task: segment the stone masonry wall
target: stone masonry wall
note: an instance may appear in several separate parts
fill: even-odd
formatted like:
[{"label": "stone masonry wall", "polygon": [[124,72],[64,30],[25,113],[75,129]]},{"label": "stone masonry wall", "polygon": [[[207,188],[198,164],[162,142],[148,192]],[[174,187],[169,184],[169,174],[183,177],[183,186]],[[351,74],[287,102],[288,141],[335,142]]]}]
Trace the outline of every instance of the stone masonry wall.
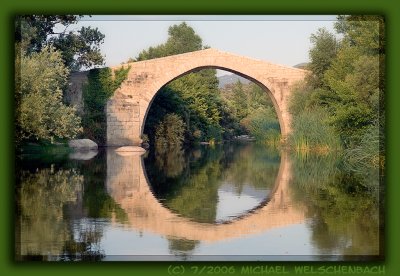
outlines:
[{"label": "stone masonry wall", "polygon": [[88,73],[88,71],[84,71],[86,72],[75,72],[71,73],[70,77],[68,82],[69,84],[68,88],[64,97],[67,103],[76,108],[78,114],[81,115],[83,114],[83,96],[82,98],[83,85],[88,81],[87,77]]},{"label": "stone masonry wall", "polygon": [[130,97],[119,94],[108,101],[106,109],[107,119],[107,146],[113,146],[136,145],[141,144],[140,133],[140,113],[139,102],[134,100]]}]

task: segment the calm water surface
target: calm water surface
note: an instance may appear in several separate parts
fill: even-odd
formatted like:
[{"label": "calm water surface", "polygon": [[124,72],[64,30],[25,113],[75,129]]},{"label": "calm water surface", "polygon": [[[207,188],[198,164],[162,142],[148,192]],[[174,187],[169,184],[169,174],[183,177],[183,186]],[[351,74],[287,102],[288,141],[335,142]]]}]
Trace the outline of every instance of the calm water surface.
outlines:
[{"label": "calm water surface", "polygon": [[112,148],[97,153],[42,156],[18,156],[17,161],[17,173],[16,258],[24,260],[275,260],[309,260],[374,259],[380,252],[379,179],[378,172],[372,171],[362,176],[341,172],[339,159],[334,156],[295,156],[252,143],[242,144],[226,144],[213,147],[204,146],[191,150],[169,149],[156,152],[151,150],[143,155],[130,152],[117,152]]}]

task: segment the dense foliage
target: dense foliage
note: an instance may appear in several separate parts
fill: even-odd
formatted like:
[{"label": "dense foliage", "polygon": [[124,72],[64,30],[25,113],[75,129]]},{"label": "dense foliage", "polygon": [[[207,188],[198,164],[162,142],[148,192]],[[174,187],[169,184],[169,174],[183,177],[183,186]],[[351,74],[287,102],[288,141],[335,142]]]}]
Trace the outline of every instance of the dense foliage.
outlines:
[{"label": "dense foliage", "polygon": [[[70,139],[82,132],[81,119],[76,115],[75,109],[64,103],[63,94],[67,87],[67,82],[70,71],[84,69],[103,64],[103,60],[99,46],[103,41],[104,35],[97,30],[89,27],[83,27],[78,31],[69,31],[69,26],[75,24],[83,16],[67,15],[25,15],[16,17],[15,34],[16,43],[15,44],[16,56],[15,60],[16,80],[15,98],[16,110],[15,123],[16,127],[15,140],[17,146],[25,146],[25,142],[34,141],[47,143],[62,139]],[[91,103],[85,102],[86,106],[96,105],[96,102]],[[83,118],[86,124],[87,118]]]},{"label": "dense foliage", "polygon": [[125,68],[123,67],[113,72],[110,68],[106,67],[107,68],[95,69],[90,70],[88,76],[88,83],[83,88],[84,113],[82,119],[82,123],[84,132],[84,136],[95,141],[97,143],[103,145],[106,141],[106,117],[105,108],[107,101],[114,93],[114,92],[126,78],[129,71],[130,67]]},{"label": "dense foliage", "polygon": [[84,16],[66,15],[25,15],[16,17],[15,36],[16,42],[20,43],[20,47],[29,54],[39,52],[45,47],[51,46],[60,51],[64,64],[71,70],[80,70],[82,67],[87,68],[103,64],[103,57],[100,52],[100,45],[104,40],[104,36],[97,28],[93,29],[90,27],[82,27],[77,31],[68,30],[68,27],[78,22]]},{"label": "dense foliage", "polygon": [[[384,59],[384,43],[383,18],[374,16],[340,16],[335,26],[337,32],[341,35],[340,39],[322,28],[311,39],[313,47],[310,51],[310,61],[309,68],[312,73],[306,85],[298,90],[295,94],[292,103],[291,111],[294,116],[293,128],[297,130],[305,125],[305,121],[310,122],[320,120],[320,125],[316,124],[306,130],[302,136],[295,130],[292,139],[292,143],[299,144],[301,139],[305,140],[311,146],[322,146],[328,142],[333,142],[327,146],[332,147],[337,143],[332,140],[332,136],[338,136],[342,145],[346,150],[350,150],[353,160],[358,153],[365,160],[362,152],[368,152],[374,155],[368,158],[368,160],[378,160],[383,151],[384,119],[384,106],[383,102],[384,88],[384,77],[382,68]],[[371,137],[372,133],[374,137],[380,136],[380,149],[376,147],[375,139],[368,142],[366,136]],[[327,130],[321,134],[321,128]],[[374,161],[370,164],[378,164],[379,162]],[[317,136],[316,132],[320,132]]]},{"label": "dense foliage", "polygon": [[160,146],[177,145],[181,145],[184,139],[185,124],[181,118],[177,115],[173,113],[168,113],[159,123],[156,128],[156,135],[155,133],[156,144]]},{"label": "dense foliage", "polygon": [[249,134],[254,137],[261,143],[276,144],[279,142],[280,136],[280,128],[277,116],[271,98],[268,96],[266,91],[259,86],[253,83],[247,84],[245,85],[238,81],[234,84],[226,86],[225,88],[221,89],[221,95],[227,110],[225,113],[230,121],[222,123],[225,130],[225,137],[229,139],[236,135]]},{"label": "dense foliage", "polygon": [[60,52],[51,47],[45,47],[39,52],[28,55],[24,52],[19,52],[21,49],[17,47],[16,68],[16,85],[15,98],[16,102],[15,131],[15,139],[17,144],[23,141],[30,140],[43,140],[52,141],[63,138],[72,138],[82,131],[80,124],[80,119],[75,113],[75,109],[71,107],[64,105],[62,101],[62,89],[66,84],[69,71],[63,63]]},{"label": "dense foliage", "polygon": [[[312,72],[306,81],[293,95],[290,110],[293,116],[293,132],[289,141],[299,153],[293,163],[293,195],[300,200],[304,200],[304,194],[308,195],[305,203],[309,216],[313,218],[313,229],[312,242],[317,245],[322,254],[335,254],[352,255],[356,252],[362,252],[366,255],[378,255],[382,249],[378,246],[382,236],[380,232],[383,222],[379,209],[385,203],[379,187],[383,178],[384,160],[384,76],[383,63],[385,54],[384,41],[383,18],[374,16],[339,16],[335,28],[338,36],[321,29],[311,37],[310,63],[307,68]],[[317,152],[330,155],[325,157],[320,154],[308,154]],[[366,244],[365,240],[372,241]]]}]

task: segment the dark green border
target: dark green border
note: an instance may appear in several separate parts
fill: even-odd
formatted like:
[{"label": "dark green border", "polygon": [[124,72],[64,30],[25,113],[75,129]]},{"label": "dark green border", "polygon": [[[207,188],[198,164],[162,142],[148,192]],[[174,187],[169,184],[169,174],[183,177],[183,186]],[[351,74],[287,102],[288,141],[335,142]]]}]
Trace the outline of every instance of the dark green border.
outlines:
[{"label": "dark green border", "polygon": [[[400,138],[398,125],[400,120],[400,108],[396,106],[399,102],[400,88],[400,61],[399,57],[400,47],[399,37],[400,17],[399,9],[396,5],[396,1],[382,0],[337,0],[333,1],[307,0],[275,0],[255,2],[251,0],[236,1],[232,0],[204,0],[200,1],[174,0],[141,1],[127,0],[107,1],[103,2],[98,0],[64,1],[47,1],[15,0],[2,3],[0,11],[1,58],[0,85],[0,154],[0,188],[0,217],[2,218],[0,232],[1,257],[0,264],[0,275],[85,275],[89,273],[100,275],[118,274],[125,275],[168,275],[167,270],[170,263],[83,263],[73,264],[51,263],[14,263],[13,258],[13,220],[14,178],[13,165],[14,161],[12,140],[13,126],[13,25],[14,15],[18,13],[41,13],[58,14],[62,13],[77,14],[380,14],[385,16],[387,31],[387,93],[386,97],[387,115],[387,151],[386,206],[385,261],[370,264],[385,265],[385,274],[392,275],[400,272],[400,244],[398,236],[400,232],[399,222],[400,200],[400,171],[399,148]],[[241,264],[216,263],[237,266]],[[189,268],[189,264],[184,263],[185,267]],[[295,264],[289,262],[288,267]]]}]

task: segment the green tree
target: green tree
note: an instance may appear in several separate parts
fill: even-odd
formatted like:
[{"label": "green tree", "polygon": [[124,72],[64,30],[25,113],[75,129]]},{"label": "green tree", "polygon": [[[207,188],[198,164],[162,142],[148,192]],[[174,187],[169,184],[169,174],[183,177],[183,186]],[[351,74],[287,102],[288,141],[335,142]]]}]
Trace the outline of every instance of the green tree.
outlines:
[{"label": "green tree", "polygon": [[278,142],[280,137],[280,128],[279,123],[277,119],[275,111],[270,107],[260,107],[259,109],[255,110],[240,122],[249,132],[253,136],[255,137],[257,141],[264,143],[268,143],[273,144]]},{"label": "green tree", "polygon": [[379,42],[381,37],[379,33],[380,27],[380,22],[373,18],[365,20],[349,20],[341,23],[341,29],[347,30],[342,42],[337,57],[332,63],[330,67],[325,73],[324,80],[332,92],[336,95],[336,100],[329,103],[332,110],[332,122],[340,133],[342,138],[346,145],[350,146],[354,143],[358,142],[367,128],[375,122],[379,120],[379,116],[384,108],[380,103],[383,93],[381,82],[380,63],[382,52]]},{"label": "green tree", "polygon": [[309,52],[310,59],[311,61],[308,66],[312,73],[309,77],[308,81],[312,87],[323,87],[323,77],[326,70],[328,69],[336,55],[338,47],[338,43],[336,37],[331,33],[324,28],[320,28],[316,34],[312,34],[310,40],[313,46]]},{"label": "green tree", "polygon": [[168,32],[169,37],[166,43],[150,48],[139,53],[138,57],[135,59],[138,61],[157,58],[189,52],[200,50],[203,48],[202,43],[202,39],[197,35],[193,29],[184,22],[178,25],[173,25],[169,27]]},{"label": "green tree", "polygon": [[272,101],[269,95],[268,96],[268,91],[266,91],[258,85],[254,83],[250,83],[248,86],[248,101],[249,113],[260,108],[264,108],[269,107],[274,108]]},{"label": "green tree", "polygon": [[100,50],[100,45],[104,40],[104,36],[97,28],[83,27],[77,31],[69,31],[68,27],[78,22],[84,16],[68,15],[25,15],[16,17],[15,37],[17,42],[28,54],[40,52],[45,47],[51,46],[61,51],[63,62],[70,69],[76,71],[83,67],[87,68],[103,64],[104,60]]},{"label": "green tree", "polygon": [[184,140],[185,124],[183,120],[176,114],[172,113],[168,113],[163,119],[156,127],[156,131],[155,135],[156,143],[161,146],[167,146],[171,145],[180,146]]},{"label": "green tree", "polygon": [[276,144],[278,142],[280,134],[280,128],[277,116],[271,99],[268,95],[268,92],[255,83],[243,84],[239,81],[234,84],[227,86],[221,90],[221,95],[223,100],[226,104],[227,111],[224,114],[228,113],[233,120],[227,121],[225,120],[221,122],[221,126],[229,130],[233,128],[234,135],[249,134],[255,137],[258,142],[265,143]]},{"label": "green tree", "polygon": [[207,140],[219,135],[217,134],[222,130],[217,130],[214,135],[209,132],[211,126],[215,128],[220,129],[219,123],[221,118],[219,108],[221,100],[220,102],[218,87],[218,80],[215,75],[215,70],[202,70],[196,73],[191,73],[180,78],[170,83],[168,86],[170,88],[182,98],[190,114],[189,120],[190,124],[190,133],[192,133],[198,128],[203,134],[203,138]]},{"label": "green tree", "polygon": [[69,71],[65,66],[62,60],[61,53],[52,47],[44,47],[40,52],[34,53],[28,56],[23,52],[17,52],[16,61],[16,89],[15,93],[16,107],[16,140],[17,144],[27,139],[44,140],[52,141],[58,138],[72,138],[82,131],[80,118],[75,113],[75,109],[62,103],[62,89],[66,83]]},{"label": "green tree", "polygon": [[147,115],[144,131],[147,135],[150,143],[153,144],[156,142],[155,139],[156,127],[163,119],[166,115],[174,113],[180,116],[184,121],[187,127],[190,125],[189,118],[190,111],[185,103],[179,94],[174,91],[169,87],[164,87],[156,96],[153,101],[150,109]]},{"label": "green tree", "polygon": [[234,86],[233,89],[233,104],[235,108],[236,114],[236,116],[240,121],[248,115],[248,100],[242,84],[240,81],[237,81]]},{"label": "green tree", "polygon": [[[385,50],[384,45],[383,21],[381,17],[371,16],[339,16],[335,29],[343,36],[339,41],[333,35],[321,30],[316,34],[312,36],[313,47],[310,51],[311,65],[313,75],[299,92],[294,94],[291,109],[292,113],[296,119],[305,118],[318,117],[318,112],[328,113],[328,119],[319,121],[326,126],[315,127],[307,130],[311,136],[316,137],[318,133],[322,134],[321,130],[330,126],[339,134],[345,149],[349,149],[360,146],[361,141],[366,141],[362,136],[368,135],[372,126],[378,127],[383,145],[384,121],[384,103],[383,99],[384,91],[384,77],[382,68]],[[317,131],[316,135],[312,135],[310,131]],[[317,139],[321,141],[328,140],[321,137]],[[305,116],[300,116],[302,112],[306,112]],[[374,156],[369,160],[376,160]],[[383,151],[384,145],[379,149]],[[361,146],[365,148],[366,143]]]},{"label": "green tree", "polygon": [[[151,141],[155,133],[155,128],[162,119],[168,113],[175,113],[184,119],[187,128],[186,137],[186,141],[212,140],[210,139],[220,140],[222,129],[220,125],[221,115],[220,108],[222,105],[219,97],[218,84],[218,80],[216,76],[216,70],[208,69],[185,75],[173,81],[164,87],[158,94],[153,102],[146,121],[145,131],[149,136]],[[168,32],[169,36],[167,41],[163,44],[142,51],[136,59],[138,61],[155,58],[184,53],[203,49],[202,40],[189,25],[184,22],[178,25],[174,25],[170,27]]]}]

